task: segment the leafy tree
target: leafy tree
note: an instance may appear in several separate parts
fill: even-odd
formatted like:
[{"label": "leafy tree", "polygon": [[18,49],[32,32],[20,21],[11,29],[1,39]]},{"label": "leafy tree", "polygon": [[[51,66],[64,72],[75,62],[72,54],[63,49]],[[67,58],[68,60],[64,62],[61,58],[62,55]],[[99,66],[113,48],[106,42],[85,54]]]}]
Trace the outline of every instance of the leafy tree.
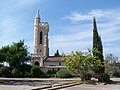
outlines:
[{"label": "leafy tree", "polygon": [[107,63],[114,64],[112,63],[117,63],[119,57],[116,56],[110,53],[106,55],[105,60],[109,62]]},{"label": "leafy tree", "polygon": [[6,56],[7,60],[7,62],[8,62],[11,68],[15,68],[20,69],[21,65],[24,64],[24,63],[26,59],[28,54],[27,50],[27,46],[24,45],[24,40],[22,41],[20,40],[19,42],[15,43],[12,44],[14,45],[9,46],[9,50],[7,54],[7,58]]},{"label": "leafy tree", "polygon": [[59,53],[59,51],[57,50],[54,56],[60,56]]},{"label": "leafy tree", "polygon": [[87,52],[87,53],[79,51],[75,51],[77,52],[73,52],[69,54],[63,55],[63,60],[64,58],[65,63],[64,63],[67,69],[74,73],[78,76],[84,81],[86,78],[86,74],[87,76],[88,72],[93,71],[93,73],[96,69],[97,68],[100,66],[101,66],[101,64],[100,60],[96,60],[96,59],[94,56],[93,58],[91,52]]},{"label": "leafy tree", "polygon": [[0,48],[0,62],[2,63],[6,61],[7,60],[7,56],[9,49],[9,45],[7,46],[3,46],[5,47]]},{"label": "leafy tree", "polygon": [[115,68],[120,66],[118,66],[118,62],[117,62],[119,57],[116,56],[110,53],[105,56],[105,61],[106,71],[107,73],[112,75],[114,72],[117,72],[117,68]]},{"label": "leafy tree", "polygon": [[20,70],[22,66],[25,62],[29,60],[30,57],[28,57],[27,47],[28,46],[24,45],[24,40],[20,40],[19,42],[15,43],[14,43],[11,45],[5,46],[1,48],[0,49],[0,62],[3,62],[1,63],[5,62],[9,63],[11,69],[16,68]]},{"label": "leafy tree", "polygon": [[[101,37],[99,35],[97,29],[96,21],[94,17],[93,28],[93,50],[97,50],[99,52],[93,52],[93,56],[96,57],[101,60],[102,64],[104,65],[103,61],[104,63],[103,53],[103,49]],[[102,72],[100,73],[104,73],[104,67],[99,67],[99,70],[97,70]]]}]

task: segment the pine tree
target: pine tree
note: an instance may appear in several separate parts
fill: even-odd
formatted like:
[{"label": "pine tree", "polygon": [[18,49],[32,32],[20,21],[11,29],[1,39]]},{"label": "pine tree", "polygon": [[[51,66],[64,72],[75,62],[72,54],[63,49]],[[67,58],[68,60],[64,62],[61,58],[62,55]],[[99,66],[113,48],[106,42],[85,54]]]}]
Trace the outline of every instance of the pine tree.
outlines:
[{"label": "pine tree", "polygon": [[[103,55],[103,49],[101,37],[99,35],[97,29],[96,20],[94,16],[93,29],[93,50],[94,50],[98,51],[96,52],[93,51],[93,56],[96,57],[101,60],[102,64],[104,62]],[[97,71],[103,73],[104,71],[104,67],[100,67],[100,69],[101,70]]]}]

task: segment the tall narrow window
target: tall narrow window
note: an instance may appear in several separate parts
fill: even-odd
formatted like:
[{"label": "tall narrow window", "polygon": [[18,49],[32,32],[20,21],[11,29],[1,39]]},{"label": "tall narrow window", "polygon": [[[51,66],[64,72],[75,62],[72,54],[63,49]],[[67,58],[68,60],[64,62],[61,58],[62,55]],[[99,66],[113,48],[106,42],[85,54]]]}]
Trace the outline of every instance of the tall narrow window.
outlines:
[{"label": "tall narrow window", "polygon": [[42,32],[40,32],[40,44],[42,44]]}]

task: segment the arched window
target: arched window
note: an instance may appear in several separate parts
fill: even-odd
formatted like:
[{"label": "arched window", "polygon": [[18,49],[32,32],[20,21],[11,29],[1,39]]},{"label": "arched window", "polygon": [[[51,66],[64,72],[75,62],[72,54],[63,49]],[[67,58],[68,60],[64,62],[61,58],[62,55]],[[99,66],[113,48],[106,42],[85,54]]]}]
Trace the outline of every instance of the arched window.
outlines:
[{"label": "arched window", "polygon": [[39,62],[37,60],[35,63],[36,66],[39,66]]},{"label": "arched window", "polygon": [[42,32],[40,32],[40,44],[42,44]]}]

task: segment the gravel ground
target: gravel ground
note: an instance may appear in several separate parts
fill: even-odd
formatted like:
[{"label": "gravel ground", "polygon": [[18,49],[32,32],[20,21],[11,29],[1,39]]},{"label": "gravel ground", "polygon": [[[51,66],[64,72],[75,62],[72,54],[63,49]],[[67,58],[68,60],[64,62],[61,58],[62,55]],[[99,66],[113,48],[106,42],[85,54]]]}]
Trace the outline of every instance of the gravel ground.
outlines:
[{"label": "gravel ground", "polygon": [[[47,79],[45,78],[46,79],[29,78],[25,79],[27,78],[14,78],[16,79],[10,78],[0,78],[0,81],[5,80],[9,80],[6,82],[0,82],[0,90],[29,90],[34,89],[40,87],[41,87],[49,85],[57,84],[66,82],[70,82],[72,80],[80,80],[76,78],[68,79],[60,79],[54,78],[50,79],[52,78]],[[113,78],[111,79],[115,82],[113,84],[101,85],[95,85],[83,84],[71,87],[60,89],[61,90],[120,90],[120,78]]]},{"label": "gravel ground", "polygon": [[95,85],[83,84],[75,86],[62,89],[59,90],[120,90],[120,78],[112,78],[110,79],[114,81],[113,84],[101,85]]},{"label": "gravel ground", "polygon": [[0,90],[30,90],[36,88],[31,86],[18,85],[14,86],[16,85],[0,85]]},{"label": "gravel ground", "polygon": [[41,78],[43,79],[39,78],[0,78],[0,90],[29,90],[42,87],[51,86],[59,84],[62,84],[73,81],[74,80],[75,80],[75,78],[73,79],[64,79],[50,78]]},{"label": "gravel ground", "polygon": [[120,90],[120,85],[94,85],[82,84],[83,85],[79,85],[67,88],[61,89],[59,90]]}]

